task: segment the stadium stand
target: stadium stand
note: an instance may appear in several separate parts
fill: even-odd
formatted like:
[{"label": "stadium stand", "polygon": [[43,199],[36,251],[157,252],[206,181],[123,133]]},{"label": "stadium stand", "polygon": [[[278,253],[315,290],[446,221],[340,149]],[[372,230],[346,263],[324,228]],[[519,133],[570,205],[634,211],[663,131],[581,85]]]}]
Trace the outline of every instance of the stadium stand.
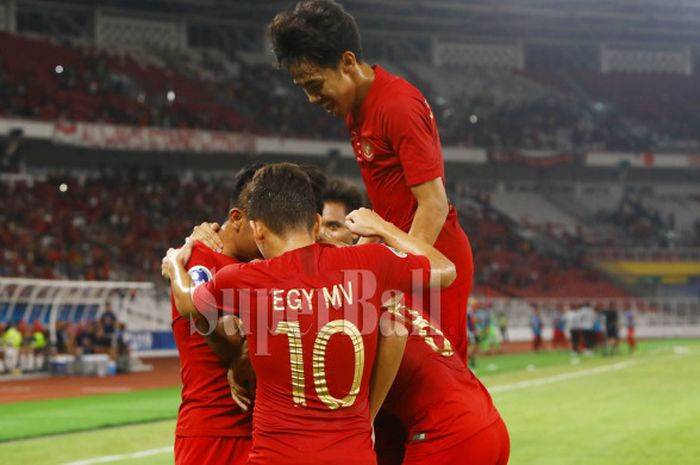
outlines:
[{"label": "stadium stand", "polygon": [[[274,69],[266,56],[231,52],[190,50],[186,51],[104,48],[83,42],[20,36],[2,32],[0,38],[0,114],[51,120],[61,119],[162,127],[213,129],[310,138],[342,139],[346,135],[342,122],[307,104],[303,92],[293,86],[283,72]],[[581,74],[564,77],[546,69],[512,72],[507,70],[442,68],[420,63],[395,64],[384,61],[383,65],[421,87],[433,106],[440,123],[442,143],[496,149],[530,149],[564,151],[595,148],[645,151],[652,149],[673,147],[672,139],[697,148],[696,118],[687,91],[695,95],[695,78],[618,74]],[[654,101],[642,100],[644,95],[657,95]]]}]

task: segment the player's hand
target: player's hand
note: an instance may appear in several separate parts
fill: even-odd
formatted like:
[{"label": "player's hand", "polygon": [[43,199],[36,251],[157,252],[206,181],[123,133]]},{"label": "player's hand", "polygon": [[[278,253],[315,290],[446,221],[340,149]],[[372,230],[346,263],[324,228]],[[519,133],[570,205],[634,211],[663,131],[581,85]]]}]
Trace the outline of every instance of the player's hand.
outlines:
[{"label": "player's hand", "polygon": [[379,237],[373,236],[371,237],[360,237],[358,241],[357,240],[356,245],[379,243],[381,242],[381,238]]},{"label": "player's hand", "polygon": [[163,278],[169,279],[172,271],[172,265],[170,257],[171,251],[176,250],[171,248],[166,253],[162,260],[161,267],[161,274]]},{"label": "player's hand", "polygon": [[204,222],[199,225],[194,227],[189,239],[202,242],[207,247],[219,253],[223,252],[223,243],[218,234],[221,226],[217,223],[212,223]]},{"label": "player's hand", "polygon": [[322,229],[318,235],[317,242],[332,245],[338,247],[345,247],[349,245],[339,241],[330,236],[327,232]]},{"label": "player's hand", "polygon": [[185,245],[184,245],[178,249],[172,249],[168,250],[168,255],[171,254],[170,250],[173,250],[171,259],[176,263],[180,263],[182,266],[186,266],[192,255],[192,249],[194,246],[194,241],[188,237],[185,241]]},{"label": "player's hand", "polygon": [[349,213],[346,217],[345,223],[352,233],[360,236],[381,238],[384,230],[384,226],[385,222],[378,214],[371,210],[366,208],[360,208]]},{"label": "player's hand", "polygon": [[227,377],[232,398],[236,404],[240,407],[242,411],[248,411],[253,401],[255,390],[256,379],[247,351],[247,344],[245,344],[241,357],[235,359],[231,362],[231,366],[227,372]]}]

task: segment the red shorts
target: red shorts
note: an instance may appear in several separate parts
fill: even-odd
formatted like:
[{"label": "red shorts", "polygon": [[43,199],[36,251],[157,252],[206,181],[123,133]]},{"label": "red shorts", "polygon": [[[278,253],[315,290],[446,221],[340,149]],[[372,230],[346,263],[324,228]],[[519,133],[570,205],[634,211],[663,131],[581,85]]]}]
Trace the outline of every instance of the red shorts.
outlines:
[{"label": "red shorts", "polygon": [[505,424],[500,420],[462,442],[445,450],[439,450],[429,456],[418,459],[407,458],[402,464],[407,465],[507,465],[510,453],[510,441]]},{"label": "red shorts", "polygon": [[251,437],[176,437],[174,447],[175,465],[198,465],[202,464],[213,465],[245,465],[247,462],[252,443]]}]

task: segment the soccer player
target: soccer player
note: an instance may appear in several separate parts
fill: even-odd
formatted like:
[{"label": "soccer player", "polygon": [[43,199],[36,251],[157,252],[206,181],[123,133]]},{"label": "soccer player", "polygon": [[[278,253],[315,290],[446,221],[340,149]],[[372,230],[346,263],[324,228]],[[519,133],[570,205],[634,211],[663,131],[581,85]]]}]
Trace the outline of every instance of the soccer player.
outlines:
[{"label": "soccer player", "polygon": [[611,301],[608,307],[604,312],[605,318],[606,335],[609,345],[607,348],[607,352],[612,354],[616,353],[619,345],[619,317],[617,308],[615,302]]},{"label": "soccer player", "polygon": [[323,194],[323,204],[321,230],[321,238],[327,238],[340,244],[352,245],[356,238],[345,224],[346,216],[353,211],[359,209],[364,206],[364,200],[363,195],[359,188],[349,182],[339,178],[333,178],[328,182],[328,186]]},{"label": "soccer player", "polygon": [[[449,341],[438,328],[419,312],[399,304],[392,307],[390,311],[401,321],[406,322],[410,335],[407,342],[402,362],[393,385],[382,408],[389,414],[397,417],[407,434],[404,440],[406,450],[401,462],[401,450],[391,449],[396,462],[408,465],[442,465],[467,463],[481,465],[505,465],[509,461],[510,443],[507,430],[486,389],[465,365],[463,360],[455,354]],[[386,430],[377,430],[377,446],[391,448],[391,441],[380,441],[379,434],[385,434]],[[380,458],[385,461],[384,454],[380,452]]]},{"label": "soccer player", "polygon": [[[246,463],[252,442],[252,420],[250,415],[234,403],[227,378],[227,372],[236,354],[223,339],[205,325],[197,327],[203,332],[195,331],[189,319],[178,314],[173,301],[172,310],[172,327],[181,363],[182,399],[178,415],[174,452],[176,465],[205,464],[241,465]],[[248,261],[260,257],[250,226],[242,209],[240,196],[243,189],[251,180],[258,165],[241,170],[237,175],[227,219],[217,233],[221,244],[221,254],[198,242],[194,243],[191,256],[184,266],[194,285],[199,285],[209,281],[216,271],[230,264]],[[202,334],[210,334],[208,342]]]},{"label": "soccer player", "polygon": [[632,306],[628,303],[626,306],[624,313],[624,318],[625,324],[627,328],[627,341],[630,353],[634,352],[636,348],[636,337],[635,332],[636,324],[634,311]]},{"label": "soccer player", "polygon": [[532,345],[533,351],[537,352],[541,349],[542,345],[542,339],[543,323],[539,307],[535,306],[532,314],[530,320],[530,325],[533,335],[533,340]]},{"label": "soccer player", "polygon": [[411,306],[429,311],[432,318],[443,330],[463,360],[467,358],[466,308],[473,278],[473,264],[470,244],[458,221],[456,209],[449,203],[445,188],[444,167],[438,131],[432,110],[420,91],[406,81],[364,61],[358,27],[353,17],[333,0],[310,0],[299,2],[293,10],[278,13],[269,26],[269,35],[278,64],[288,70],[295,84],[304,90],[310,103],[318,104],[334,115],[345,119],[352,145],[373,209],[383,218],[413,236],[432,244],[456,264],[457,278],[452,286],[433,297],[426,293],[422,302],[413,302]]},{"label": "soccer player", "polygon": [[408,292],[414,287],[449,286],[456,277],[454,265],[429,244],[410,236],[365,208],[348,215],[349,227],[354,234],[381,237],[389,247],[375,243],[354,247],[337,247],[315,243],[320,224],[308,175],[292,164],[278,164],[265,166],[257,172],[247,191],[246,209],[260,252],[268,260],[225,267],[203,286],[193,288],[182,264],[188,259],[191,242],[178,251],[169,250],[166,273],[170,279],[176,305],[180,314],[207,316],[220,310],[237,314],[245,327],[253,366],[257,376],[257,385],[252,448],[248,464],[376,464],[371,437],[371,422],[391,385],[403,353],[405,336],[378,332],[381,302],[398,291]]}]

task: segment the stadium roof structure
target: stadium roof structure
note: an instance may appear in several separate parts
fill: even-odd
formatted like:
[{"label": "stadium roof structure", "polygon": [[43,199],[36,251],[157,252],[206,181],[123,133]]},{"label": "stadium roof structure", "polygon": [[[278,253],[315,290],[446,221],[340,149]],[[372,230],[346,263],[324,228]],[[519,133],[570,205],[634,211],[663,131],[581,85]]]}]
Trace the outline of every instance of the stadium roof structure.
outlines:
[{"label": "stadium roof structure", "polygon": [[[617,42],[665,44],[696,46],[700,41],[700,0],[347,0],[341,1],[357,18],[365,33],[434,36],[442,38],[473,38],[531,42]],[[16,0],[18,5],[35,4],[67,6],[71,4],[88,8],[99,7],[143,12],[181,15],[200,20],[243,22],[264,26],[277,11],[291,6],[295,2],[287,0],[21,0]]]}]

